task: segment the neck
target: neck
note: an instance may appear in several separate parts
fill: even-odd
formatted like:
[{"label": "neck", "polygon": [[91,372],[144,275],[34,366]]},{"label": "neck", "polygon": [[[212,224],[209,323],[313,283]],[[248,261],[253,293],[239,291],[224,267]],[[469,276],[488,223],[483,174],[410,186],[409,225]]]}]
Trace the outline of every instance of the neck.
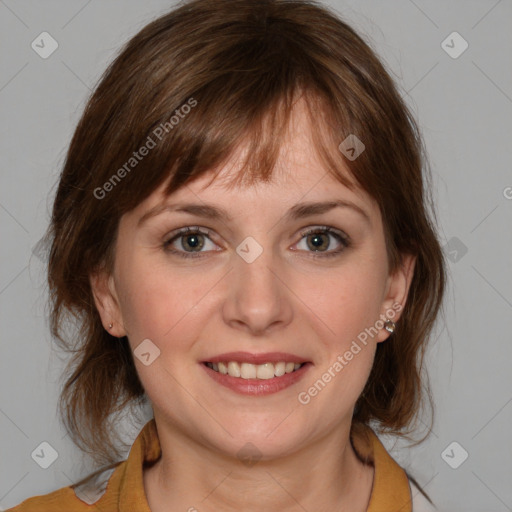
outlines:
[{"label": "neck", "polygon": [[144,471],[144,483],[149,505],[153,512],[180,510],[203,512],[222,510],[227,512],[243,510],[249,512],[262,510],[283,512],[302,510],[329,510],[358,512],[366,511],[370,497],[373,480],[373,467],[365,465],[357,458],[349,439],[349,429],[342,433],[338,430],[314,443],[285,457],[248,463],[223,455],[193,441],[182,433],[163,428],[159,421],[159,437],[163,456],[152,466]]}]

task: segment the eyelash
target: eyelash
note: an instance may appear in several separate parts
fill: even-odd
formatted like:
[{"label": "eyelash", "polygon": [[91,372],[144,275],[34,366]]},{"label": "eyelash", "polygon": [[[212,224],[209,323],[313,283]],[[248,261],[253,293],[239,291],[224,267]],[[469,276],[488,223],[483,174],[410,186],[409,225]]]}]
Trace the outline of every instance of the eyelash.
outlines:
[{"label": "eyelash", "polygon": [[[336,230],[328,226],[320,226],[314,228],[308,229],[300,232],[301,240],[306,236],[316,234],[328,234],[333,236],[341,244],[341,248],[329,252],[315,251],[305,251],[311,253],[311,257],[316,258],[327,258],[337,256],[347,248],[351,246],[351,242],[349,237],[343,233]],[[211,241],[211,233],[208,229],[195,226],[191,226],[182,228],[175,232],[170,234],[168,239],[162,244],[166,251],[183,258],[198,258],[203,257],[204,252],[192,252],[192,253],[176,250],[172,247],[172,243],[181,237],[192,234],[201,234],[207,236]]]}]

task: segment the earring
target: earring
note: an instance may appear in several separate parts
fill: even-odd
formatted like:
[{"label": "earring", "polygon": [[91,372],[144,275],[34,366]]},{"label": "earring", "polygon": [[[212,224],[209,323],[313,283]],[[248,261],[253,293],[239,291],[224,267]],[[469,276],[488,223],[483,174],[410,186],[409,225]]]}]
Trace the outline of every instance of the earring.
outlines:
[{"label": "earring", "polygon": [[385,329],[389,332],[392,333],[395,331],[396,325],[392,320],[388,319],[387,319],[384,324]]},{"label": "earring", "polygon": [[108,328],[108,329],[112,329],[113,325],[113,323],[109,323]]}]

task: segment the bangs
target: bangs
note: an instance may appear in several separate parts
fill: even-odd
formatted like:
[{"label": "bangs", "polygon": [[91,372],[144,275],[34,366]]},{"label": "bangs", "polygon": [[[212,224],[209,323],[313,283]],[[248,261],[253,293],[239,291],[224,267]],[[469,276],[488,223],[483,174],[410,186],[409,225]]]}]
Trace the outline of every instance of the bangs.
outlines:
[{"label": "bangs", "polygon": [[[274,170],[284,144],[290,133],[298,103],[304,104],[308,126],[307,131],[317,155],[323,164],[325,170],[349,188],[353,188],[356,184],[347,175],[342,156],[338,148],[339,141],[333,134],[337,132],[327,118],[328,107],[327,102],[314,93],[296,88],[286,92],[283,96],[272,98],[267,105],[247,116],[241,116],[239,112],[248,112],[249,105],[243,105],[244,98],[238,98],[239,103],[227,110],[222,110],[223,117],[220,124],[206,125],[201,119],[214,117],[222,112],[202,112],[198,110],[193,114],[198,117],[192,121],[182,135],[190,137],[188,141],[182,140],[183,145],[195,149],[173,162],[174,152],[169,150],[169,159],[172,164],[163,171],[163,179],[169,179],[164,194],[169,195],[188,183],[206,174],[212,175],[209,185],[215,180],[221,180],[222,185],[229,189],[254,186],[257,182],[269,182],[272,178]],[[232,162],[236,172],[230,172],[219,178],[220,173]],[[248,98],[251,104],[255,99]]]},{"label": "bangs", "polygon": [[[236,90],[231,97],[226,94],[225,101],[212,103],[197,98],[197,104],[190,113],[173,128],[172,133],[164,134],[154,148],[115,189],[118,216],[133,209],[165,182],[164,195],[170,195],[187,184],[207,174],[212,174],[211,184],[236,155],[237,170],[221,178],[225,188],[249,187],[258,182],[270,182],[283,145],[290,132],[295,110],[300,101],[304,106],[308,125],[307,133],[319,159],[323,164],[325,171],[350,189],[356,187],[357,181],[352,173],[347,173],[348,166],[339,149],[341,128],[332,113],[334,108],[317,93],[291,84],[290,88],[271,98],[255,98],[249,90],[244,98]],[[141,147],[151,139],[156,141],[155,133],[161,135],[162,127],[172,117],[167,114],[159,123],[153,124],[136,147]],[[209,91],[204,91],[204,98],[213,97]],[[131,152],[127,152],[127,162]]]}]

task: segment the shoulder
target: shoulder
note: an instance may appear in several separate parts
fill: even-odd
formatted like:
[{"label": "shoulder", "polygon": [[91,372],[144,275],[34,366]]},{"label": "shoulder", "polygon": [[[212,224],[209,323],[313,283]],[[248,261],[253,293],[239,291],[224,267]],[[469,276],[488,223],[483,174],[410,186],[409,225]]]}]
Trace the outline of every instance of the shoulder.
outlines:
[{"label": "shoulder", "polygon": [[121,463],[113,467],[104,468],[90,475],[74,485],[65,487],[44,495],[34,496],[26,499],[16,506],[5,512],[39,512],[43,511],[62,512],[90,512],[90,505],[95,504],[100,505],[100,500],[102,501],[101,505],[107,505],[104,510],[111,510],[110,504],[117,502],[118,487],[117,482],[118,478],[111,478],[117,468],[121,468],[125,465]]},{"label": "shoulder", "polygon": [[7,512],[37,512],[46,510],[54,512],[81,512],[86,509],[80,507],[80,503],[77,499],[72,488],[70,487],[64,487],[60,489],[45,495],[34,496],[26,499],[16,506],[7,510]]},{"label": "shoulder", "polygon": [[437,508],[432,505],[422,493],[412,480],[409,480],[409,484],[411,489],[412,501],[412,512],[439,512]]},{"label": "shoulder", "polygon": [[94,509],[104,512],[115,511],[121,508],[128,510],[133,509],[133,503],[146,503],[143,481],[143,464],[153,462],[159,458],[161,451],[154,418],[148,421],[135,440],[132,446],[127,459],[102,468],[72,486],[66,487],[45,495],[29,498],[6,512],[90,512]]}]

